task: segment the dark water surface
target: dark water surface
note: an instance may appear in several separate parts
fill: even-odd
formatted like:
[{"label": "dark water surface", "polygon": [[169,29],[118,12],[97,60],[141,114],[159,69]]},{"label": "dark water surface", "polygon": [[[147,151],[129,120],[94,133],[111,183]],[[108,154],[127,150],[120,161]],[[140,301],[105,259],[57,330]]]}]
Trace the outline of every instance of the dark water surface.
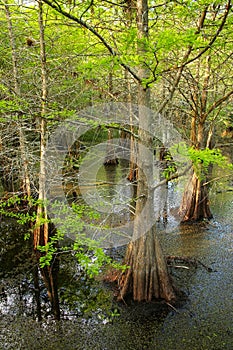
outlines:
[{"label": "dark water surface", "polygon": [[[212,200],[214,219],[209,223],[177,226],[169,225],[166,231],[163,227],[159,233],[165,254],[183,256],[198,259],[205,265],[211,268],[211,273],[204,266],[172,269],[172,274],[176,285],[187,294],[187,300],[176,310],[166,305],[161,309],[156,303],[144,305],[117,306],[121,315],[110,319],[74,318],[63,319],[59,324],[50,319],[38,324],[25,308],[30,308],[30,293],[19,300],[22,308],[21,313],[14,309],[14,303],[10,306],[10,296],[5,300],[4,292],[1,293],[0,314],[0,349],[21,349],[30,350],[34,349],[53,350],[63,349],[102,350],[140,350],[144,349],[167,350],[233,350],[233,192],[218,193]],[[12,301],[16,290],[12,289]]]}]

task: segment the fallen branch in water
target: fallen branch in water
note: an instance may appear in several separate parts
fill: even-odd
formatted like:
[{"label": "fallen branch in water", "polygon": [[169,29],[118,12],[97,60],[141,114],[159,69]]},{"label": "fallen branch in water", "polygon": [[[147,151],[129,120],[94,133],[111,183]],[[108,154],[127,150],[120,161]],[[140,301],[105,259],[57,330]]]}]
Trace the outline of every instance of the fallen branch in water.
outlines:
[{"label": "fallen branch in water", "polygon": [[176,312],[179,313],[179,309],[178,311],[173,305],[168,302],[165,302],[165,304],[169,306],[171,308]]},{"label": "fallen branch in water", "polygon": [[167,265],[172,267],[179,268],[189,269],[189,267],[180,265],[175,265],[178,263],[184,263],[195,268],[196,268],[200,265],[205,268],[208,272],[216,272],[216,270],[214,270],[210,267],[209,267],[204,264],[199,260],[195,258],[186,257],[176,256],[168,256],[166,257],[167,263]]},{"label": "fallen branch in water", "polygon": [[181,266],[177,265],[172,266],[175,268],[176,268],[191,269],[189,267],[180,265]]}]

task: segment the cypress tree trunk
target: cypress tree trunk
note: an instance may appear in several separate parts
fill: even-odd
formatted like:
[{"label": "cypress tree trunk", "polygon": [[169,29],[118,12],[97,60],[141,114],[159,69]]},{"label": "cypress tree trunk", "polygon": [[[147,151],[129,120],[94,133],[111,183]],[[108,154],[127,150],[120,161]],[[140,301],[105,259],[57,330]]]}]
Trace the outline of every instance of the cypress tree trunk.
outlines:
[{"label": "cypress tree trunk", "polygon": [[207,188],[204,184],[204,180],[197,176],[194,171],[187,185],[185,190],[179,212],[182,218],[182,222],[196,221],[204,219],[210,219],[212,216],[209,205],[208,192]]},{"label": "cypress tree trunk", "polygon": [[148,232],[137,240],[130,243],[127,248],[125,259],[125,263],[130,266],[130,267],[121,278],[120,283],[120,292],[117,300],[123,300],[128,295],[132,296],[133,300],[138,302],[145,301],[149,302],[153,299],[163,299],[167,301],[173,301],[176,297],[169,274],[168,274],[166,262],[163,255],[161,247],[153,227]]},{"label": "cypress tree trunk", "polygon": [[127,179],[131,182],[136,182],[137,178],[137,147],[135,138],[133,134],[134,134],[135,129],[133,123],[132,101],[132,96],[131,85],[128,72],[125,72],[125,79],[126,77],[128,91],[127,96],[127,100],[129,107],[130,130],[131,134],[130,135],[130,153],[129,172]]},{"label": "cypress tree trunk", "polygon": [[[138,156],[138,172],[137,195],[136,210],[134,224],[133,238],[131,242],[128,246],[125,258],[125,263],[131,267],[121,276],[120,285],[120,291],[118,299],[122,301],[127,294],[132,294],[133,300],[138,301],[150,301],[154,298],[158,299],[162,298],[168,301],[175,299],[175,295],[162,252],[153,223],[154,219],[153,164],[153,157],[152,146],[153,136],[148,132],[152,123],[152,117],[149,109],[150,103],[150,93],[149,89],[139,84],[138,89],[139,127],[138,137],[139,135]],[[138,37],[139,41],[138,48],[138,53],[143,57],[146,52],[146,43],[148,39],[148,4],[147,0],[137,0],[137,15]],[[142,63],[138,73],[141,79],[148,77],[148,71]]]},{"label": "cypress tree trunk", "polygon": [[[210,219],[212,216],[209,205],[208,192],[208,188],[204,185],[206,177],[203,173],[201,163],[199,164],[198,175],[194,168],[184,192],[182,202],[179,211],[179,213],[182,218],[182,222],[188,222],[197,221],[205,219]],[[208,114],[206,112],[207,106],[208,86],[210,75],[210,58],[208,55],[206,58],[206,64],[204,80],[203,85],[203,89],[201,95],[201,104],[199,114],[196,112],[193,114],[191,122],[191,130],[190,139],[195,149],[199,150],[205,148],[207,143],[208,148],[209,146],[210,138],[207,137],[207,142],[205,143],[204,127],[206,119]],[[195,93],[194,98],[195,103],[198,111],[198,97]]]}]

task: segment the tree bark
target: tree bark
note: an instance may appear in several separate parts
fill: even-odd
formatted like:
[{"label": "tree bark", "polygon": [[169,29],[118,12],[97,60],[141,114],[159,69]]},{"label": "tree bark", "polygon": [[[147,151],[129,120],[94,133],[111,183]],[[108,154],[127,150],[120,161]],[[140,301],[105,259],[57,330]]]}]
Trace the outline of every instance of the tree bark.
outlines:
[{"label": "tree bark", "polygon": [[[46,113],[47,93],[47,77],[46,60],[46,56],[44,34],[43,13],[42,6],[42,2],[40,1],[38,2],[39,8],[39,15],[40,41],[40,51],[41,73],[41,78],[42,82],[41,91],[41,105],[40,128],[40,160],[39,183],[39,194],[38,198],[40,202],[37,208],[37,212],[36,227],[34,231],[34,244],[35,250],[38,245],[42,244],[46,245],[48,242],[48,220],[46,202],[46,166],[45,161],[46,139],[46,121],[45,117]],[[42,217],[44,222],[41,226],[41,221]]]},{"label": "tree bark", "polygon": [[[37,208],[37,214],[36,223],[34,231],[34,248],[38,261],[40,258],[41,254],[37,249],[39,245],[46,246],[49,240],[49,234],[52,234],[54,227],[49,224],[46,201],[47,200],[46,189],[46,164],[45,160],[46,142],[46,138],[47,132],[45,115],[46,117],[47,93],[47,71],[46,56],[44,32],[43,13],[43,5],[41,0],[38,1],[39,11],[39,17],[38,17],[40,32],[40,49],[41,71],[41,78],[42,82],[41,91],[41,106],[40,129],[40,162],[39,185],[39,202]],[[46,287],[52,308],[52,312],[56,320],[60,320],[60,308],[59,304],[57,280],[59,267],[57,259],[53,259],[48,266],[41,267],[41,274]]]},{"label": "tree bark", "polygon": [[[195,168],[193,168],[193,172],[186,186],[179,211],[181,217],[183,222],[188,222],[197,221],[205,219],[210,219],[212,216],[210,209],[208,195],[208,188],[204,185],[207,176],[203,172],[201,163],[199,164],[198,175]],[[204,131],[205,122],[208,114],[206,114],[208,98],[208,91],[210,76],[210,56],[206,56],[205,72],[202,89],[200,96],[200,102],[198,99],[198,93],[196,90],[193,94],[194,109],[191,124],[191,128],[190,139],[192,144],[195,149],[200,150],[206,147]],[[198,71],[198,78],[200,79],[199,69]],[[198,67],[200,70],[200,65]]]},{"label": "tree bark", "polygon": [[200,179],[201,178],[196,175],[194,171],[193,174],[188,183],[185,190],[179,212],[182,218],[182,222],[198,221],[204,219],[210,219],[212,216],[209,205],[208,192],[206,186],[204,185],[205,181]]},{"label": "tree bark", "polygon": [[[13,75],[14,91],[16,98],[20,98],[21,94],[19,82],[18,65],[18,60],[15,42],[15,40],[12,22],[10,10],[7,1],[5,1],[5,8],[6,16],[8,24],[8,30],[11,48],[12,66]],[[24,131],[22,125],[22,120],[18,120],[19,135],[19,139],[20,151],[22,167],[22,191],[27,194],[28,199],[31,195],[31,192],[29,172],[28,167],[28,161],[26,153],[26,145]]]},{"label": "tree bark", "polygon": [[133,116],[132,109],[132,99],[131,82],[130,82],[128,73],[126,70],[125,74],[125,78],[127,82],[127,91],[128,89],[127,96],[127,100],[129,107],[130,130],[131,134],[130,135],[130,154],[129,169],[129,173],[127,177],[127,179],[131,182],[136,182],[137,180],[137,149],[134,134]]},{"label": "tree bark", "polygon": [[[152,144],[153,136],[148,132],[152,123],[152,115],[149,109],[150,105],[150,90],[139,83],[138,90],[139,128],[138,134],[139,138],[138,153],[138,171],[137,198],[134,225],[133,238],[128,246],[124,263],[131,267],[122,276],[120,282],[120,291],[118,299],[123,300],[128,295],[132,295],[133,300],[140,302],[143,301],[150,301],[154,298],[159,299],[164,299],[168,301],[175,299],[175,295],[166,264],[156,233],[153,223],[154,210],[153,181],[153,159]],[[137,7],[138,45],[138,53],[141,57],[145,57],[146,47],[148,40],[148,4],[147,0],[137,0]],[[148,78],[148,72],[144,63],[139,68],[138,74],[141,80]],[[143,219],[139,220],[139,215],[143,213]]]}]

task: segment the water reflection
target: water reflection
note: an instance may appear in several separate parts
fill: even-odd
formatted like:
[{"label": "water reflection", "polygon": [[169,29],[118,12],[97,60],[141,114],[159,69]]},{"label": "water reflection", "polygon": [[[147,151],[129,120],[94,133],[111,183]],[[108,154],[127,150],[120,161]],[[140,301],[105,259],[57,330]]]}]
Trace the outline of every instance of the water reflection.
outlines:
[{"label": "water reflection", "polygon": [[[222,192],[211,196],[214,219],[208,223],[201,223],[190,225],[177,225],[176,217],[171,215],[181,194],[180,182],[175,186],[168,185],[167,194],[164,198],[168,211],[168,223],[166,227],[158,225],[159,234],[165,254],[190,257],[201,260],[205,265],[212,267],[214,271],[210,273],[203,268],[191,269],[173,269],[173,277],[176,283],[188,296],[186,303],[176,312],[167,305],[163,305],[164,309],[160,310],[154,305],[116,305],[112,303],[111,295],[95,281],[89,281],[77,265],[72,256],[66,255],[60,260],[61,268],[59,280],[62,320],[58,326],[51,321],[50,307],[45,290],[40,280],[41,307],[44,321],[41,326],[34,322],[37,317],[35,290],[33,275],[34,262],[31,258],[30,244],[24,241],[24,230],[11,221],[2,220],[0,244],[1,253],[0,276],[0,327],[5,330],[0,336],[2,349],[49,349],[128,350],[154,349],[165,350],[202,349],[219,350],[232,349],[233,331],[232,327],[233,263],[233,223],[232,219],[233,205],[233,192]],[[99,170],[98,181],[104,180],[107,184],[99,187],[100,194],[105,200],[105,205],[115,206],[116,219],[104,213],[113,227],[119,227],[119,217],[127,221],[129,217],[127,202],[133,196],[131,185],[125,187],[123,174],[127,169],[124,164],[120,164],[110,171],[104,167]],[[119,307],[121,316],[111,316],[111,311]],[[160,195],[158,190],[155,198],[156,204]],[[115,203],[111,201],[111,197],[115,197]],[[160,210],[165,206],[163,201]],[[127,189],[127,196],[123,192]]]}]

